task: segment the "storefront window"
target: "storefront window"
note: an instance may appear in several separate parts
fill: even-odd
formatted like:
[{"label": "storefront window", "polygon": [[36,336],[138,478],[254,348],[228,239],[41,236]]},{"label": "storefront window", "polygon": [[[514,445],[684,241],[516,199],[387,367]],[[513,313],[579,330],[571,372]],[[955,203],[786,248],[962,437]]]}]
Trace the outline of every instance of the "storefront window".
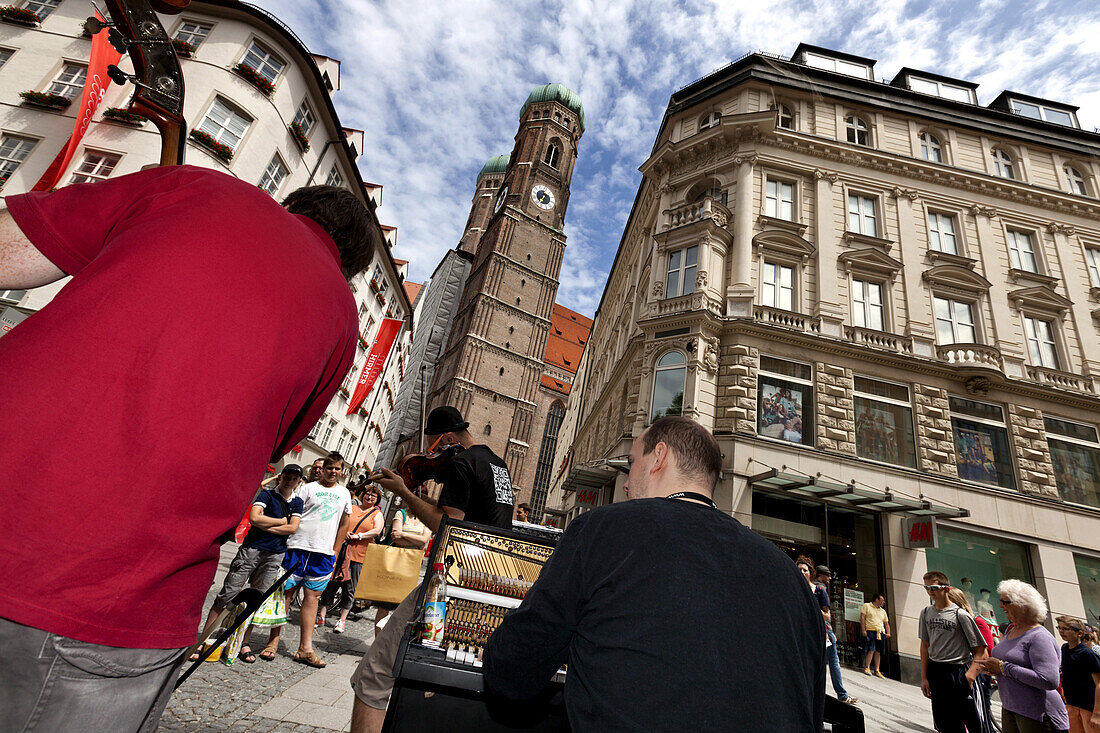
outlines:
[{"label": "storefront window", "polygon": [[854,397],[856,444],[857,455],[872,460],[910,467],[916,467],[912,412],[908,386],[856,376]]},{"label": "storefront window", "polygon": [[1001,406],[950,396],[950,405],[959,477],[967,480],[994,484],[1011,489],[1016,489],[1007,432]]},{"label": "storefront window", "polygon": [[983,616],[992,624],[1002,626],[1008,622],[998,603],[997,584],[1003,579],[1018,579],[1033,583],[1026,545],[1014,541],[986,536],[940,526],[938,530],[939,547],[925,550],[928,571],[939,571],[945,573],[952,585],[964,590],[976,614]]},{"label": "storefront window", "polygon": [[1044,420],[1056,483],[1061,497],[1066,501],[1100,507],[1100,445],[1095,428],[1049,417]]},{"label": "storefront window", "polygon": [[812,395],[812,369],[809,365],[761,355],[758,379],[758,434],[799,444],[812,445],[813,402]]},{"label": "storefront window", "polygon": [[1094,627],[1100,626],[1100,558],[1083,556],[1075,554],[1074,558],[1083,602],[1088,623]]}]

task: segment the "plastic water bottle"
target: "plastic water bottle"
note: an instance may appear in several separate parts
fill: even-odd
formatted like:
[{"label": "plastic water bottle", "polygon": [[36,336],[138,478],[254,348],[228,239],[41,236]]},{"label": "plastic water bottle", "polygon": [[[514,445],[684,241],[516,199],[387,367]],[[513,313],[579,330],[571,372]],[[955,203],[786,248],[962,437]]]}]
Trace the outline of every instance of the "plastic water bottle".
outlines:
[{"label": "plastic water bottle", "polygon": [[439,648],[442,642],[446,610],[446,571],[443,563],[438,562],[433,565],[433,573],[426,592],[421,637],[421,643],[425,646]]}]

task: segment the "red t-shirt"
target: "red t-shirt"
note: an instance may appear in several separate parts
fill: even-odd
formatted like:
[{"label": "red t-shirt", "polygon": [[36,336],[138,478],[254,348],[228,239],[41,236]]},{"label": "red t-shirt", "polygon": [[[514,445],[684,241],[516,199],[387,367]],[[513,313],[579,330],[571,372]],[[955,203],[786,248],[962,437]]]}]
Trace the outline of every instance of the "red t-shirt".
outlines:
[{"label": "red t-shirt", "polygon": [[355,353],[358,314],[332,239],[312,220],[291,214],[254,185],[211,170],[185,166],[154,169],[97,183],[70,185],[56,192],[9,196],[5,201],[20,228],[43,255],[73,277],[48,305],[0,339],[0,474],[5,518],[0,553],[12,577],[0,587],[0,617],[86,642],[134,648],[186,647],[195,640],[203,603],[217,566],[220,536],[232,529],[252,499],[266,463],[280,458],[315,425],[349,368]]}]

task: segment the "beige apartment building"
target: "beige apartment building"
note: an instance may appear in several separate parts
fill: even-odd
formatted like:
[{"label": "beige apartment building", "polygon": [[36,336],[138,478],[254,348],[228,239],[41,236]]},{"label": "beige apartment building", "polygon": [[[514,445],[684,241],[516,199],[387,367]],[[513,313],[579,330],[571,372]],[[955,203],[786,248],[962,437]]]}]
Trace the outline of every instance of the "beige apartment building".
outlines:
[{"label": "beige apartment building", "polygon": [[[887,82],[876,80],[874,60],[801,44],[791,58],[751,54],[672,94],[603,294],[561,431],[555,481],[547,505],[570,517],[586,508],[623,499],[624,474],[613,468],[647,424],[660,415],[683,413],[715,431],[726,466],[716,496],[719,506],[793,555],[805,553],[834,569],[834,622],[845,661],[857,660],[858,605],[882,591],[894,626],[888,674],[908,680],[919,677],[917,619],[928,598],[920,580],[927,569],[941,570],[973,597],[976,611],[1003,625],[995,584],[1011,576],[1035,583],[1055,612],[1096,620],[1100,610],[1100,353],[1097,326],[1100,310],[1100,135],[1080,129],[1074,106],[1007,91],[980,105],[976,84],[906,67]],[[907,526],[934,517],[935,547],[921,547],[932,538]]]}]

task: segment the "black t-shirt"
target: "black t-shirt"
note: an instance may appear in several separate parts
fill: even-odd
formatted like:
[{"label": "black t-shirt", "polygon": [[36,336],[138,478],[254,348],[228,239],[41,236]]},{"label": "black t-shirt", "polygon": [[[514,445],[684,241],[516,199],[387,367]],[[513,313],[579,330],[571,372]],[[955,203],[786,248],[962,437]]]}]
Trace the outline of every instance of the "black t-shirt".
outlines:
[{"label": "black t-shirt", "polygon": [[715,508],[678,500],[640,499],[595,509],[573,520],[520,607],[510,613],[490,638],[483,660],[486,686],[507,697],[521,699],[537,694],[563,662],[570,662],[564,694],[572,731],[772,731],[816,733],[822,726],[825,668],[819,605],[800,572],[774,545]]},{"label": "black t-shirt", "polygon": [[[269,517],[279,519],[302,515],[303,509],[303,502],[300,497],[294,496],[288,501],[282,497],[277,488],[269,488],[261,491],[253,500],[253,505],[259,504],[264,507],[263,514]],[[288,535],[278,535],[252,526],[243,541],[242,546],[273,553],[284,553],[287,548]]]},{"label": "black t-shirt", "polygon": [[504,528],[511,528],[514,509],[512,483],[506,464],[485,445],[476,445],[458,453],[452,462],[450,471],[444,482],[438,502],[439,507],[448,506],[465,511],[465,521]]},{"label": "black t-shirt", "polygon": [[1093,652],[1083,643],[1079,644],[1071,650],[1068,644],[1062,644],[1062,660],[1061,669],[1063,690],[1067,704],[1075,707],[1092,711],[1094,707],[1096,686],[1093,681],[1092,675],[1100,672],[1100,657]]}]

